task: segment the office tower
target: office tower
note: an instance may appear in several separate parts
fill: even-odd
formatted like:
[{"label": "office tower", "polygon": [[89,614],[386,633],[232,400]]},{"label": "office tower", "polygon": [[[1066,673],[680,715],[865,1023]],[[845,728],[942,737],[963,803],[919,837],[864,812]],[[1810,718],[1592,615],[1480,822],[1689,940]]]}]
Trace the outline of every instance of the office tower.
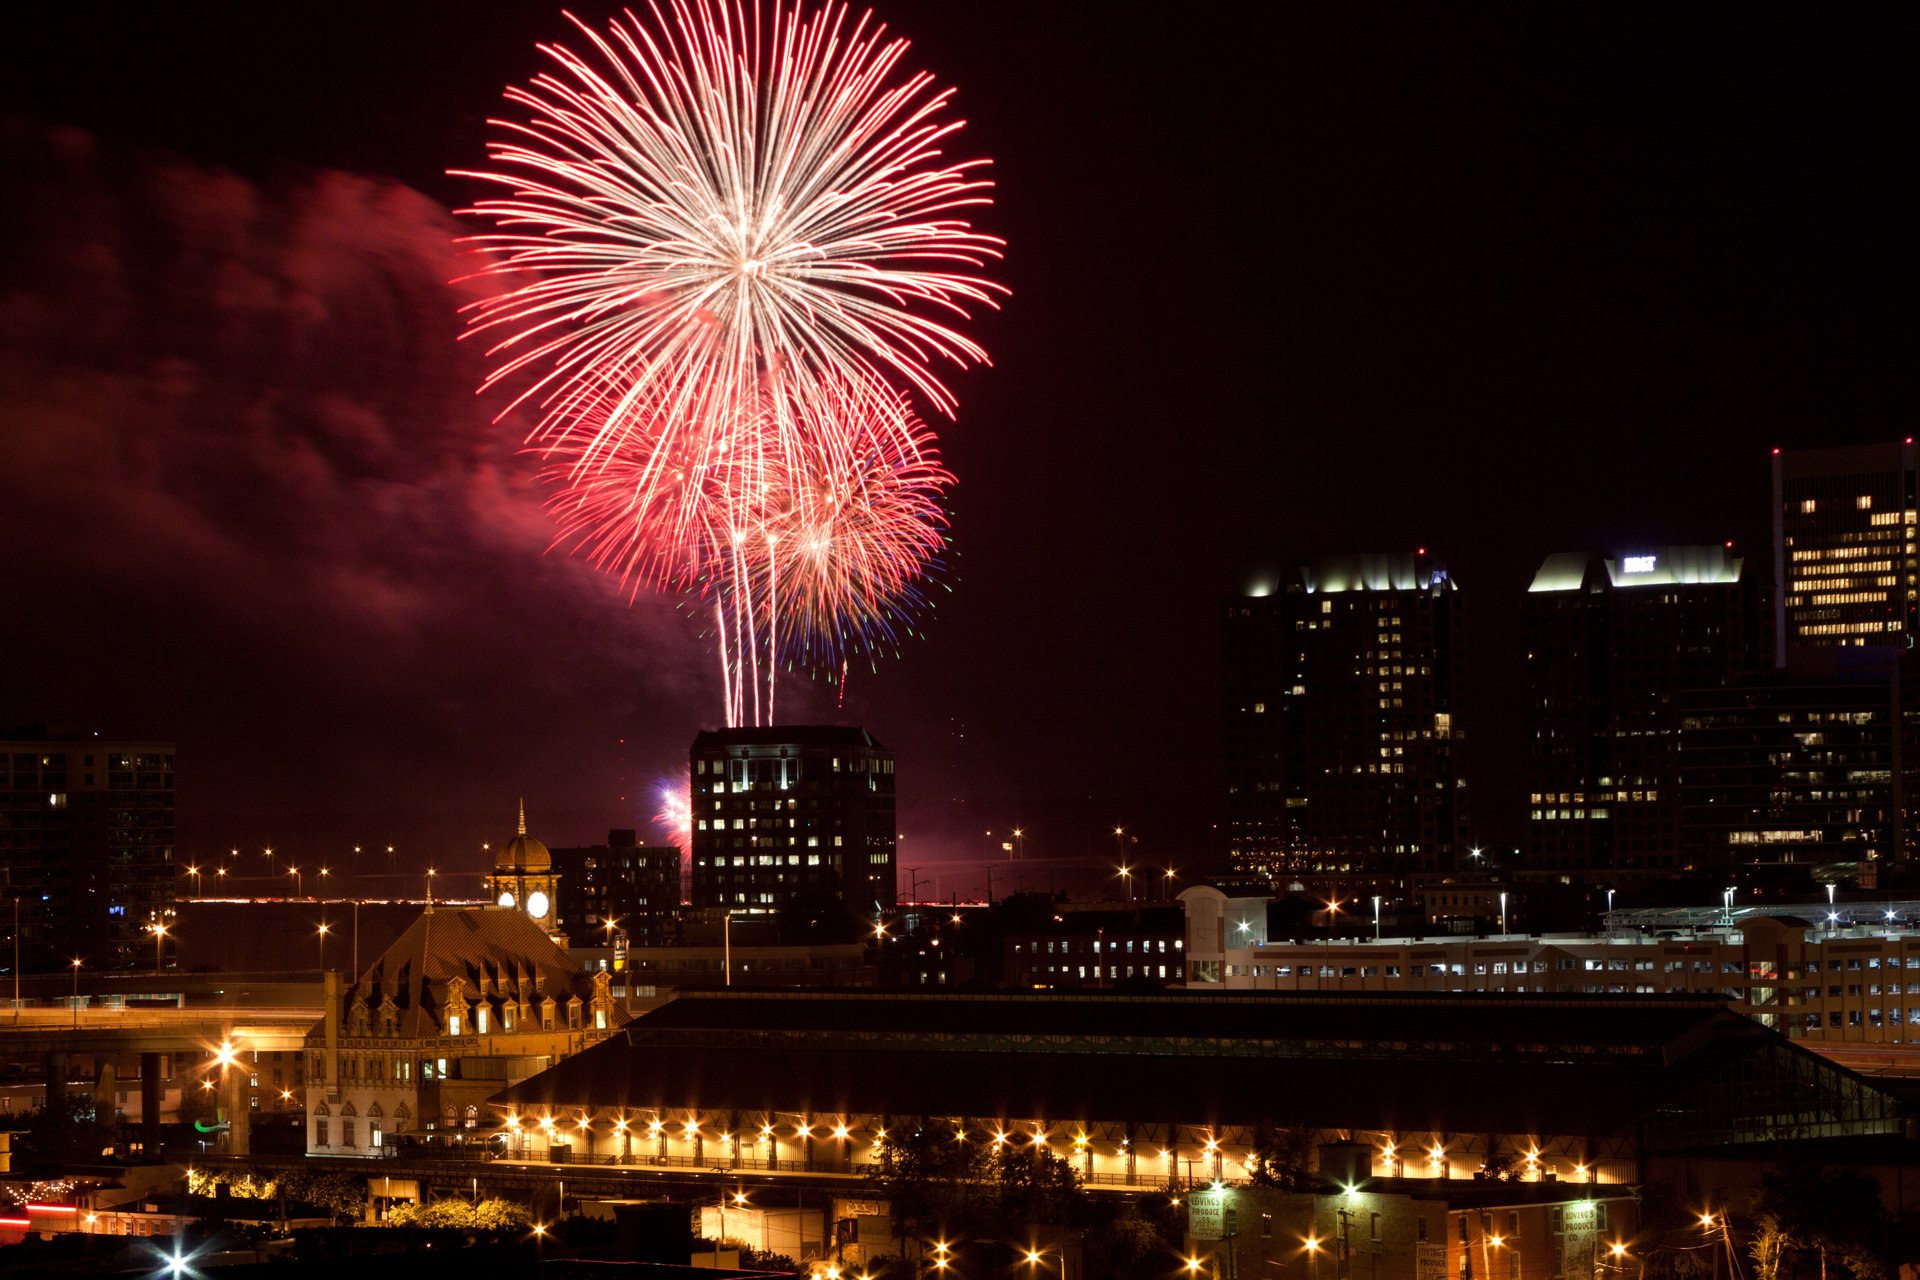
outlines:
[{"label": "office tower", "polygon": [[38,729],[9,735],[0,742],[0,864],[5,870],[4,896],[18,899],[23,969],[65,968],[76,957],[92,968],[147,966],[172,952],[164,934],[157,945],[152,926],[168,922],[176,895],[173,849],[175,817],[173,744],[148,741],[113,741],[77,735],[50,735]]},{"label": "office tower", "polygon": [[866,918],[895,902],[895,755],[860,728],[832,726],[766,726],[703,732],[694,741],[690,756],[692,812],[692,906],[771,914],[791,906],[815,911],[832,905]]},{"label": "office tower", "polygon": [[1315,560],[1224,604],[1226,802],[1229,856],[1235,872],[1273,879],[1287,874],[1399,873],[1450,868],[1466,844],[1468,800],[1464,753],[1465,656],[1461,596],[1443,565],[1422,551],[1411,554],[1340,555]]},{"label": "office tower", "polygon": [[624,936],[632,946],[656,946],[672,940],[680,913],[681,855],[676,847],[639,846],[635,829],[613,829],[603,845],[551,849],[553,867],[561,874],[555,908],[557,924],[576,947],[611,946],[615,935]]},{"label": "office tower", "polygon": [[1776,602],[1776,653],[1782,662],[1788,648],[1883,645],[1910,647],[1920,616],[1920,560],[1916,560],[1916,451],[1911,437],[1902,442],[1773,452],[1773,477]]},{"label": "office tower", "polygon": [[1679,774],[1681,692],[1722,687],[1734,673],[1765,663],[1763,599],[1742,558],[1721,545],[1642,549],[1612,558],[1584,552],[1552,554],[1535,574],[1524,605],[1529,865],[1554,869],[1670,869],[1682,866]]},{"label": "office tower", "polygon": [[1716,689],[1694,691],[1683,697],[1681,743],[1682,801],[1687,862],[1697,868],[1765,864],[1866,864],[1898,856],[1899,815],[1895,797],[1895,654],[1884,648],[1795,651],[1784,669],[1753,674]]}]

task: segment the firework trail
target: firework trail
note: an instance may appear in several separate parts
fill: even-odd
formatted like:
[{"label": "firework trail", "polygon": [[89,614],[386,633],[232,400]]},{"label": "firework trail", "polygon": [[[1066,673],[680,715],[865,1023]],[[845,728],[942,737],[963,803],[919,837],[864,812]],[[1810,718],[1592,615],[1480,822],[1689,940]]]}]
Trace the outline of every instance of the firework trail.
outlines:
[{"label": "firework trail", "polygon": [[[648,460],[636,454],[619,455],[562,491],[550,504],[563,541],[635,590],[642,583],[686,590],[719,613],[724,651],[738,667],[740,657],[831,675],[852,654],[870,657],[900,642],[927,604],[920,583],[938,572],[945,546],[943,494],[952,477],[939,463],[935,441],[913,416],[904,396],[885,393],[834,396],[821,423],[802,418],[801,449],[743,475],[718,467],[704,471],[698,493],[675,495],[695,508],[695,537],[663,541],[645,508],[657,495],[647,486]],[[743,688],[729,687],[729,717],[738,719]],[[752,427],[740,423],[735,434],[748,439]]]},{"label": "firework trail", "polygon": [[899,66],[908,45],[840,4],[767,8],[725,0],[659,0],[599,31],[574,18],[589,54],[544,44],[552,69],[506,95],[521,118],[494,122],[490,171],[470,174],[496,191],[468,211],[493,225],[470,240],[507,287],[469,307],[469,332],[486,335],[495,364],[483,389],[508,381],[542,414],[531,438],[562,476],[561,536],[627,583],[693,592],[715,617],[729,723],[773,719],[776,672],[785,664],[817,669],[896,641],[923,602],[918,584],[945,542],[940,497],[949,481],[906,397],[914,393],[950,417],[955,403],[936,369],[985,361],[984,350],[951,326],[1007,291],[980,274],[1003,242],[972,230],[962,215],[990,202],[983,160],[954,160],[950,92]]}]

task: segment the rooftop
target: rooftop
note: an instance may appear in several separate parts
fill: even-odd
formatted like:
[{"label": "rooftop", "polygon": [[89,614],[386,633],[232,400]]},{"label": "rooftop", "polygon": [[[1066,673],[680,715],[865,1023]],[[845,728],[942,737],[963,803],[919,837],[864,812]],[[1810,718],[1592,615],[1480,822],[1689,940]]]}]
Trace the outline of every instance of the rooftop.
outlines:
[{"label": "rooftop", "polygon": [[[1629,1133],[1664,1104],[1742,1067],[1746,1079],[1780,1078],[1781,1087],[1848,1095],[1828,1112],[1860,1111],[1872,1132],[1890,1125],[1894,1100],[1711,999],[1694,997],[1555,997],[1490,994],[1405,995],[1238,992],[1130,996],[1050,993],[940,994],[766,992],[736,989],[683,994],[602,1044],[501,1094],[495,1101],[522,1109],[569,1106],[998,1117],[1253,1125],[1265,1121],[1329,1128],[1604,1135]],[[1717,1131],[1691,1112],[1671,1109],[1661,1120],[1691,1141]],[[1754,1107],[1781,1105],[1761,1084],[1751,1084]],[[1794,1098],[1802,1114],[1821,1109]]]}]

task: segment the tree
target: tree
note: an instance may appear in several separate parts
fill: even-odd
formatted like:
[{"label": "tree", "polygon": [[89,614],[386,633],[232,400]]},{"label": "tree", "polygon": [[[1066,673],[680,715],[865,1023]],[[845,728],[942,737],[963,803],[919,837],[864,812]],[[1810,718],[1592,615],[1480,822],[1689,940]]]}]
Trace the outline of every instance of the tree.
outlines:
[{"label": "tree", "polygon": [[532,1218],[525,1206],[493,1197],[475,1203],[459,1199],[443,1199],[429,1203],[403,1202],[395,1205],[389,1210],[386,1221],[391,1227],[422,1227],[470,1230],[507,1230],[528,1227]]},{"label": "tree", "polygon": [[1085,1235],[1087,1274],[1122,1280],[1160,1280],[1167,1272],[1167,1258],[1181,1243],[1183,1229],[1179,1210],[1171,1205],[1168,1197],[1154,1196],[1142,1200],[1101,1198],[1092,1205],[1092,1220]]},{"label": "tree", "polygon": [[[971,1198],[986,1179],[989,1161],[986,1147],[975,1140],[958,1138],[959,1126],[924,1117],[897,1122],[880,1142],[877,1170],[870,1180],[876,1192],[889,1202],[897,1240],[963,1232],[972,1226]],[[966,1132],[977,1133],[978,1126],[969,1125]]]},{"label": "tree", "polygon": [[1079,1225],[1085,1217],[1087,1197],[1076,1172],[1068,1161],[1039,1146],[1016,1147],[1008,1145],[999,1147],[991,1168],[997,1182],[1000,1213],[1003,1220],[1031,1224]]},{"label": "tree", "polygon": [[55,1096],[33,1113],[28,1126],[27,1139],[35,1158],[53,1161],[97,1161],[116,1144],[117,1134],[114,1125],[99,1118],[92,1100]]},{"label": "tree", "polygon": [[1256,1124],[1251,1143],[1252,1150],[1246,1165],[1251,1180],[1255,1185],[1293,1192],[1317,1190],[1322,1180],[1313,1172],[1311,1134],[1303,1125],[1276,1126],[1265,1119]]},{"label": "tree", "polygon": [[1796,1165],[1763,1177],[1754,1208],[1780,1255],[1772,1264],[1776,1273],[1783,1259],[1815,1253],[1821,1279],[1827,1280],[1829,1264],[1834,1263],[1855,1280],[1880,1280],[1887,1272],[1893,1244],[1891,1221],[1883,1205],[1878,1181],[1854,1169]]}]

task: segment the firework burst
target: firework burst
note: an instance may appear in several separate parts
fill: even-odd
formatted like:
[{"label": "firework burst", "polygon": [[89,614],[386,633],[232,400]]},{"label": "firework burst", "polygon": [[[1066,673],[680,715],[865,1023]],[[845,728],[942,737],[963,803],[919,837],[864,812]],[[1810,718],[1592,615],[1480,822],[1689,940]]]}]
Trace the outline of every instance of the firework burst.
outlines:
[{"label": "firework burst", "polygon": [[605,35],[574,19],[595,57],[542,45],[556,68],[506,95],[528,118],[494,123],[503,133],[489,147],[494,170],[470,175],[504,189],[471,209],[498,229],[472,238],[512,287],[471,307],[471,328],[495,336],[493,381],[530,375],[515,404],[535,397],[546,411],[539,434],[549,440],[591,429],[577,456],[586,465],[622,446],[625,431],[676,423],[701,445],[699,423],[753,398],[767,379],[791,383],[805,399],[829,373],[843,382],[901,378],[949,415],[954,404],[934,365],[984,362],[984,350],[949,325],[1005,291],[977,273],[1003,242],[972,230],[958,214],[989,201],[982,160],[949,161],[944,152],[960,122],[945,117],[950,95],[925,74],[898,75],[907,43],[841,5],[760,13],[715,0],[679,0],[615,20]]},{"label": "firework burst", "polygon": [[1003,242],[971,229],[962,215],[990,201],[983,160],[951,159],[950,91],[900,67],[908,45],[840,4],[767,8],[725,0],[659,0],[599,31],[575,19],[589,54],[543,45],[553,69],[507,94],[522,118],[495,122],[491,172],[473,173],[497,192],[466,210],[494,228],[471,239],[505,289],[469,307],[470,332],[487,335],[496,364],[485,385],[519,384],[510,406],[538,405],[534,439],[562,487],[554,506],[564,541],[628,584],[689,592],[714,613],[729,723],[772,719],[776,673],[784,666],[827,670],[896,642],[925,603],[920,582],[939,564],[946,533],[941,498],[950,480],[908,398],[915,394],[949,417],[955,405],[938,369],[985,361],[984,350],[951,326],[1006,292],[981,274]]}]

